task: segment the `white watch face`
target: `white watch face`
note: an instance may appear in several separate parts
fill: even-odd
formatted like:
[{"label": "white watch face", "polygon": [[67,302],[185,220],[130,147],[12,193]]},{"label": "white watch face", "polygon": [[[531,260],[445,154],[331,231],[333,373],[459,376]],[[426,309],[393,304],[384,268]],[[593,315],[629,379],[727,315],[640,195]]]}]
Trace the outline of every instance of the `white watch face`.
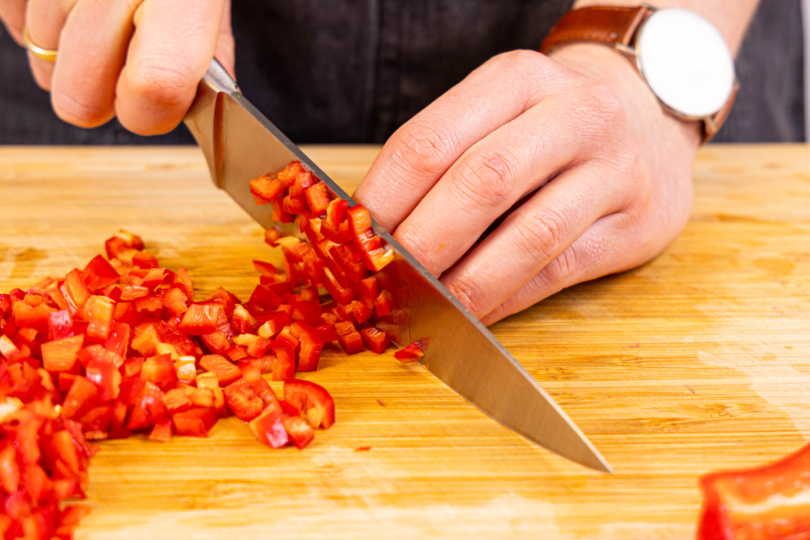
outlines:
[{"label": "white watch face", "polygon": [[681,115],[695,119],[709,117],[722,109],[732,95],[735,82],[734,62],[730,50],[718,29],[705,19],[693,12],[678,8],[669,8],[656,11],[643,26],[637,38],[636,47],[639,68],[653,91],[664,104]]}]

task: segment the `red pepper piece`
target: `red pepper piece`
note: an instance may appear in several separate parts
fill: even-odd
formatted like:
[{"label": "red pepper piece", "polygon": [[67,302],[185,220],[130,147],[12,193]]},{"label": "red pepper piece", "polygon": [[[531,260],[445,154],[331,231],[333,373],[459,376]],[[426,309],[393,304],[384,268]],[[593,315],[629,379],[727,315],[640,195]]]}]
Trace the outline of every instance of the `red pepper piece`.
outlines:
[{"label": "red pepper piece", "polygon": [[[306,199],[304,195],[289,195],[284,198],[282,204],[283,211],[293,215],[304,213],[309,211]],[[294,221],[292,218],[290,222]]]},{"label": "red pepper piece", "polygon": [[326,186],[323,182],[319,182],[306,189],[305,194],[308,204],[313,213],[320,216],[326,212],[330,203],[330,196]]},{"label": "red pepper piece", "polygon": [[273,345],[273,351],[276,357],[276,361],[273,370],[273,380],[277,381],[284,380],[295,377],[295,351],[298,345],[299,341],[291,332],[289,327],[285,327],[276,338]]},{"label": "red pepper piece", "polygon": [[338,340],[337,334],[335,330],[334,324],[327,323],[323,323],[323,324],[316,326],[315,330],[319,338],[325,343],[333,342]]},{"label": "red pepper piece", "polygon": [[219,286],[206,300],[207,303],[213,302],[217,302],[223,305],[225,314],[227,319],[231,318],[236,305],[242,302],[232,293]]},{"label": "red pepper piece", "polygon": [[291,327],[291,333],[300,341],[300,349],[298,359],[298,370],[304,372],[313,371],[317,370],[321,353],[324,343],[314,328],[304,321],[295,321]]},{"label": "red pepper piece", "polygon": [[116,270],[111,266],[109,262],[100,255],[96,255],[85,267],[83,271],[84,279],[86,285],[92,292],[104,288],[117,282],[120,276]]},{"label": "red pepper piece", "polygon": [[277,240],[283,237],[283,233],[278,229],[273,226],[265,231],[265,242],[272,247],[278,247]]},{"label": "red pepper piece", "polygon": [[264,407],[263,399],[257,395],[250,383],[246,379],[242,378],[224,388],[224,394],[227,406],[237,417],[244,421],[249,421],[260,415]]},{"label": "red pepper piece", "polygon": [[49,314],[55,310],[46,304],[41,304],[35,307],[33,307],[24,302],[15,302],[12,308],[12,314],[18,326],[34,328],[40,332],[46,333],[49,329]]},{"label": "red pepper piece", "polygon": [[259,442],[273,448],[280,448],[286,445],[289,441],[289,437],[282,421],[282,415],[275,411],[267,411],[260,414],[255,418],[249,422],[249,428]]},{"label": "red pepper piece", "polygon": [[271,263],[257,260],[253,260],[253,264],[256,271],[261,275],[270,276],[274,276],[279,274],[279,270]]},{"label": "red pepper piece", "polygon": [[273,207],[273,211],[271,215],[271,219],[278,222],[283,223],[292,223],[294,220],[292,214],[283,209],[283,201],[279,199],[273,199],[271,203]]},{"label": "red pepper piece", "polygon": [[360,329],[360,333],[364,344],[367,349],[377,354],[381,354],[391,345],[385,333],[372,326],[368,326]]},{"label": "red pepper piece", "polygon": [[372,309],[369,308],[364,304],[358,301],[354,301],[346,307],[351,313],[354,319],[359,326],[365,323],[370,320],[374,313]]},{"label": "red pepper piece", "polygon": [[299,161],[293,161],[286,166],[277,176],[286,187],[291,187],[295,181],[298,175],[305,171],[305,170]]},{"label": "red pepper piece", "polygon": [[212,408],[194,408],[187,411],[174,414],[172,420],[176,431],[179,436],[208,437],[209,432],[218,421],[218,416],[216,410]]},{"label": "red pepper piece", "polygon": [[410,363],[418,361],[424,357],[424,351],[427,347],[428,341],[426,338],[412,343],[400,350],[394,353],[394,357],[403,363]]},{"label": "red pepper piece", "polygon": [[340,321],[335,324],[335,330],[337,334],[339,343],[346,353],[350,355],[355,354],[364,350],[364,347],[362,337],[354,325],[351,321]]},{"label": "red pepper piece", "polygon": [[272,348],[273,340],[268,338],[260,337],[247,346],[247,352],[250,357],[259,358],[264,357],[268,350]]},{"label": "red pepper piece", "polygon": [[281,421],[288,436],[290,441],[299,449],[305,448],[315,437],[315,429],[305,420],[298,416],[283,416]]},{"label": "red pepper piece", "polygon": [[245,346],[239,345],[234,345],[225,351],[225,356],[227,356],[231,361],[236,362],[245,358],[248,357]]},{"label": "red pepper piece", "polygon": [[64,310],[56,311],[48,313],[49,336],[51,340],[57,340],[70,337],[74,334],[73,329],[73,320],[68,311]]},{"label": "red pepper piece", "polygon": [[259,197],[257,200],[257,204],[266,204],[283,193],[286,189],[283,183],[277,178],[273,178],[268,175],[263,175],[255,179],[250,180],[250,189],[251,193]]},{"label": "red pepper piece", "polygon": [[83,377],[77,377],[74,381],[65,397],[62,407],[62,415],[66,418],[71,418],[79,416],[91,408],[95,404],[98,397],[98,392],[97,388],[94,384]]},{"label": "red pepper piece", "polygon": [[97,386],[99,399],[103,401],[114,400],[119,396],[122,377],[115,363],[103,360],[94,360],[89,362],[85,368],[85,378]]},{"label": "red pepper piece", "polygon": [[253,316],[243,305],[240,304],[235,306],[232,318],[231,319],[231,325],[234,330],[239,333],[253,333],[258,325],[258,321]]},{"label": "red pepper piece", "polygon": [[173,430],[173,419],[165,419],[155,424],[149,436],[149,439],[160,442],[168,442],[171,438]]},{"label": "red pepper piece", "polygon": [[114,353],[123,358],[126,356],[130,340],[131,333],[131,329],[128,324],[119,322],[114,322],[111,326],[110,334],[104,347],[109,351]]},{"label": "red pepper piece", "polygon": [[325,280],[323,284],[325,289],[326,289],[335,301],[342,305],[348,304],[349,303],[357,298],[357,294],[355,290],[347,287],[343,287],[336,278],[334,274],[328,268],[324,268],[324,272]]},{"label": "red pepper piece", "polygon": [[181,315],[187,311],[188,307],[188,298],[180,286],[173,286],[162,291],[160,298],[162,305],[174,315]]},{"label": "red pepper piece", "polygon": [[[319,179],[309,171],[303,170],[297,174],[295,179],[289,190],[289,194],[293,196],[302,196],[307,189],[319,182]],[[302,212],[294,212],[298,214]]]},{"label": "red pepper piece", "polygon": [[219,386],[224,387],[229,385],[242,377],[242,373],[237,366],[223,356],[216,355],[207,355],[202,357],[199,362],[200,367],[209,372],[214,373],[219,383]]},{"label": "red pepper piece", "polygon": [[251,306],[255,306],[263,310],[275,310],[282,302],[280,296],[273,291],[270,287],[259,284],[254,290],[248,302]]},{"label": "red pepper piece", "polygon": [[231,345],[231,344],[225,335],[220,332],[214,332],[212,333],[201,336],[201,339],[206,348],[212,353],[217,354],[223,354]]},{"label": "red pepper piece", "polygon": [[335,423],[335,413],[334,400],[325,388],[315,383],[298,379],[284,381],[284,399],[299,409],[313,427],[319,427],[327,429]]},{"label": "red pepper piece", "polygon": [[169,354],[163,354],[161,355],[153,356],[146,359],[142,366],[140,376],[146,381],[154,384],[161,388],[167,388],[177,382],[177,374],[174,362]]},{"label": "red pepper piece", "polygon": [[360,300],[369,307],[373,308],[375,299],[379,296],[380,292],[379,282],[378,282],[377,278],[372,276],[359,281],[356,286]]},{"label": "red pepper piece", "polygon": [[202,335],[209,334],[217,330],[217,322],[220,311],[225,309],[222,305],[216,302],[208,302],[206,303],[195,303],[190,305],[184,315],[178,327],[178,331],[187,335]]},{"label": "red pepper piece", "polygon": [[158,422],[165,419],[168,415],[163,400],[163,393],[158,386],[150,382],[146,382],[135,399],[135,405],[131,412],[126,428],[132,431],[149,428]]},{"label": "red pepper piece", "polygon": [[51,372],[59,372],[70,371],[76,363],[78,353],[83,347],[84,335],[78,335],[48,342],[41,345],[41,351],[44,369]]},{"label": "red pepper piece", "polygon": [[375,312],[378,317],[382,317],[390,313],[393,307],[393,301],[391,295],[388,291],[383,291],[374,299],[374,308]]},{"label": "red pepper piece", "polygon": [[804,473],[810,469],[810,444],[797,452],[772,464],[753,469],[715,473],[704,476],[699,482],[705,498],[697,537],[702,540],[732,540],[738,538],[754,538],[771,539],[804,538],[810,530],[810,503],[807,498],[810,493],[810,479]]}]

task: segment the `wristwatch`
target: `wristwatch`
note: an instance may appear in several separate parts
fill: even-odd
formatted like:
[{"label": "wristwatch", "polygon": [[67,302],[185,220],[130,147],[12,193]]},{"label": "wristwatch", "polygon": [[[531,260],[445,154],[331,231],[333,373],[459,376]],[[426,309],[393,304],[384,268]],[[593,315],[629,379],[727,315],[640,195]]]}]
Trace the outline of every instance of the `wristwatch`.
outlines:
[{"label": "wristwatch", "polygon": [[542,43],[541,52],[546,54],[564,45],[576,43],[597,43],[611,46],[628,56],[667,112],[683,120],[701,122],[703,126],[703,143],[707,142],[718,132],[732,108],[738,89],[733,57],[722,35],[712,23],[694,12],[680,8],[657,9],[647,4],[635,7],[601,6],[587,7],[571,11],[561,18]]}]

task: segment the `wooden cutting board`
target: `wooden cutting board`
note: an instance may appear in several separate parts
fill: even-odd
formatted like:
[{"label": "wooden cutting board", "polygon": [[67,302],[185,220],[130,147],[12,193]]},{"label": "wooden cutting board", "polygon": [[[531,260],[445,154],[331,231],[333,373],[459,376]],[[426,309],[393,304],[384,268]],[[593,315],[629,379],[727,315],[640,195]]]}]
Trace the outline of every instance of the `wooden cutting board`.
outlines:
[{"label": "wooden cutting board", "polygon": [[[336,398],[338,423],[302,452],[292,448],[273,452],[255,441],[239,419],[219,422],[209,440],[176,438],[166,445],[139,438],[104,443],[92,463],[89,502],[95,510],[76,535],[78,539],[221,538],[411,538],[441,536],[456,538],[669,539],[693,537],[701,500],[696,478],[712,470],[765,463],[797,449],[810,440],[810,149],[803,146],[711,146],[702,151],[695,169],[696,205],[687,230],[663,256],[637,270],[573,288],[493,327],[493,332],[559,402],[617,470],[613,476],[591,472],[527,443],[479,412],[420,367],[404,367],[389,356],[326,354],[319,372],[305,376],[326,386]],[[122,226],[142,235],[164,265],[188,267],[201,295],[221,285],[244,297],[257,282],[250,260],[269,257],[260,228],[209,181],[200,152],[194,148],[4,148],[0,149],[0,290],[29,286],[47,274],[63,275],[101,251],[105,239]],[[351,191],[376,156],[376,147],[309,147],[312,158]]]}]

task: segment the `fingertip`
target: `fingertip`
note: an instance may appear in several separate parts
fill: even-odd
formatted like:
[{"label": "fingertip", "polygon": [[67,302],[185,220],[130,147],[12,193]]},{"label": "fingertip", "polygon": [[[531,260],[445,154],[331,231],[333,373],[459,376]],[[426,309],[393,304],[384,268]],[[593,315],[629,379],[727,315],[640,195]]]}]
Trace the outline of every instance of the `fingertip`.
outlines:
[{"label": "fingertip", "polygon": [[114,116],[114,111],[101,106],[97,103],[93,103],[85,102],[59,90],[51,92],[51,101],[53,110],[60,119],[67,123],[84,128],[92,128],[100,126],[110,121]]},{"label": "fingertip", "polygon": [[152,66],[146,69],[135,70],[127,64],[118,79],[115,103],[115,111],[121,124],[128,130],[138,135],[147,136],[165,134],[177,127],[184,117],[196,94],[196,83],[177,70]]}]

